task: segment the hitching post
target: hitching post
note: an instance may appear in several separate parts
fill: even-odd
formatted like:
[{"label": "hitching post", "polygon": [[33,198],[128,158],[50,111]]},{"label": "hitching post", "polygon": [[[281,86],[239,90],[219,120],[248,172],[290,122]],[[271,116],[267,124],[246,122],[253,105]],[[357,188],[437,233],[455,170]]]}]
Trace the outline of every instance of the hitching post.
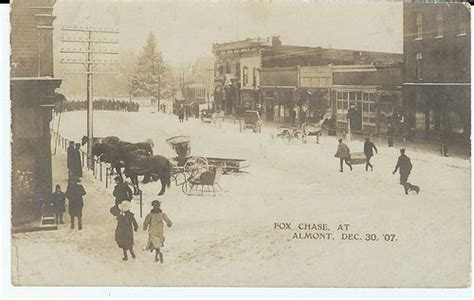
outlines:
[{"label": "hitching post", "polygon": [[140,206],[140,218],[142,218],[142,205],[143,207],[142,198],[142,192],[143,191],[139,190]]}]

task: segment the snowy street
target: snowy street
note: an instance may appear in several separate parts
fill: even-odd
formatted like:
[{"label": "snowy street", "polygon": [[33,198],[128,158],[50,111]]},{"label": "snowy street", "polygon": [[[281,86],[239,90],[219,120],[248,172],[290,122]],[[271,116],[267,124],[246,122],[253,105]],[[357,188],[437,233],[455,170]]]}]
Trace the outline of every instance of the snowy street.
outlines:
[{"label": "snowy street", "polygon": [[[364,165],[356,165],[351,173],[346,165],[343,173],[338,172],[339,160],[334,157],[337,146],[336,137],[321,137],[319,145],[312,140],[305,144],[298,140],[271,139],[274,130],[264,127],[260,135],[249,131],[240,134],[238,124],[223,123],[221,128],[193,119],[180,124],[175,115],[157,114],[145,109],[136,113],[104,111],[94,112],[94,136],[114,135],[125,141],[138,142],[150,138],[154,141],[156,154],[171,158],[177,155],[164,140],[177,135],[190,135],[192,155],[197,156],[247,159],[250,166],[242,173],[222,176],[220,182],[223,191],[214,196],[187,196],[173,183],[164,196],[158,197],[159,181],[143,185],[143,218],[139,217],[139,201],[137,196],[132,203],[132,210],[140,226],[135,236],[136,259],[122,262],[120,250],[114,241],[115,219],[108,211],[113,204],[112,189],[93,177],[90,171],[84,170],[83,184],[87,192],[84,211],[84,229],[80,232],[69,228],[69,216],[65,213],[65,225],[61,225],[58,231],[14,234],[12,241],[12,255],[18,266],[12,273],[14,283],[50,285],[173,286],[269,286],[266,279],[271,278],[272,286],[358,287],[362,286],[422,286],[432,284],[435,278],[438,286],[451,287],[468,277],[470,253],[470,160],[406,149],[414,168],[408,181],[421,187],[420,194],[405,195],[397,174],[391,175],[399,154],[399,148],[389,148],[374,141],[380,152],[371,160],[375,171],[366,173]],[[154,263],[152,254],[144,250],[148,234],[142,230],[143,221],[154,199],[162,200],[162,207],[175,225],[165,229],[164,264]],[[60,134],[71,140],[79,141],[86,132],[86,112],[67,112],[61,116]],[[293,238],[299,223],[327,224],[335,239],[331,240]],[[53,159],[53,183],[66,187],[66,153],[59,147]],[[337,228],[341,224],[351,224],[347,233],[359,233],[364,239],[366,233],[376,234],[380,241],[342,240]],[[352,152],[363,152],[363,143],[358,140],[347,143]],[[276,229],[274,223],[292,223],[292,230]],[[383,241],[383,234],[396,234],[396,241]]]}]

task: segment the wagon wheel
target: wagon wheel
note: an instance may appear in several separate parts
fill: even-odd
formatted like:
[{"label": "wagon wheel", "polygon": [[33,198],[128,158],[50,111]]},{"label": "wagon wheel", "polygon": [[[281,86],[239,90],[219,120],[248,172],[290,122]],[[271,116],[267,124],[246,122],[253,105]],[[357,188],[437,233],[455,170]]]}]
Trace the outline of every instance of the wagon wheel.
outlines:
[{"label": "wagon wheel", "polygon": [[202,157],[190,157],[186,162],[184,166],[184,171],[191,175],[188,177],[192,177],[198,173],[201,173],[209,170],[209,166],[208,161],[206,158]]}]

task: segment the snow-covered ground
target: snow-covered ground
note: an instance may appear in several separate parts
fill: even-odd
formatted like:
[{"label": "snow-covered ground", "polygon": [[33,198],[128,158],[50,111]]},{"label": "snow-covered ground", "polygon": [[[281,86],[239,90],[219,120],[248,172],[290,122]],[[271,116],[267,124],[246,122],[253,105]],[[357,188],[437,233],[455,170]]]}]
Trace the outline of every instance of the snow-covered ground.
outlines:
[{"label": "snow-covered ground", "polygon": [[[398,156],[398,149],[377,145],[380,153],[373,158],[374,172],[366,172],[363,165],[356,165],[353,171],[338,172],[339,162],[334,156],[338,144],[334,137],[321,138],[320,143],[271,139],[272,129],[264,128],[262,134],[239,133],[238,124],[225,123],[219,128],[193,119],[181,124],[173,115],[156,114],[146,110],[137,113],[95,112],[95,136],[115,135],[132,142],[153,138],[156,153],[170,158],[176,155],[164,140],[175,135],[191,135],[192,155],[248,159],[250,166],[245,173],[222,176],[220,183],[224,191],[215,196],[187,196],[175,185],[160,198],[164,210],[174,222],[173,228],[165,228],[164,264],[154,263],[152,254],[144,251],[147,235],[141,227],[135,237],[137,259],[126,262],[121,261],[121,252],[114,242],[115,219],[108,212],[113,203],[111,191],[87,172],[83,183],[87,191],[84,213],[84,230],[80,232],[69,229],[68,222],[57,231],[13,235],[13,259],[17,267],[12,270],[13,282],[22,285],[203,286],[330,286],[334,287],[411,286],[464,286],[469,278],[470,242],[470,161],[462,158],[443,158],[436,154],[406,149],[414,167],[409,181],[422,187],[419,195],[405,195],[396,175],[391,175]],[[274,222],[291,222],[293,229],[300,223],[326,223],[332,231],[335,240],[293,239],[295,230],[274,230]],[[62,115],[60,133],[69,139],[79,140],[86,131],[85,112],[70,112]],[[144,216],[140,219],[138,199],[133,200],[132,210],[141,224],[160,187],[159,182],[142,185],[144,200]],[[376,233],[380,241],[341,240],[338,224],[352,224],[347,233]],[[54,159],[56,180],[64,184],[65,172],[64,152],[59,149]],[[362,142],[348,142],[352,152],[363,151]],[[397,234],[394,242],[383,241],[383,233]]]}]

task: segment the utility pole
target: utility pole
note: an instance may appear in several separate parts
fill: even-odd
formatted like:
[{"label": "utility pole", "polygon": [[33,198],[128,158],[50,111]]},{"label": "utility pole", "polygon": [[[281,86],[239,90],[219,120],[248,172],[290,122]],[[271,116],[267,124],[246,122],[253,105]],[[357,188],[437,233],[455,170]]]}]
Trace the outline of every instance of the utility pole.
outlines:
[{"label": "utility pole", "polygon": [[[118,30],[103,28],[99,28],[91,26],[63,26],[61,31],[69,33],[69,36],[61,39],[61,42],[76,45],[81,48],[62,48],[59,53],[82,55],[82,58],[77,59],[61,59],[60,63],[67,64],[79,64],[85,66],[85,71],[68,72],[65,74],[86,74],[87,92],[86,90],[87,102],[87,134],[88,140],[87,147],[88,159],[87,164],[88,168],[93,168],[92,146],[93,144],[93,78],[94,75],[118,75],[117,72],[104,71],[96,70],[95,66],[102,65],[111,65],[118,64],[118,60],[112,61],[109,57],[120,53],[115,49],[105,49],[106,45],[112,45],[116,46],[119,42],[117,38],[111,36],[120,34]],[[97,57],[103,56],[101,60]]]}]

